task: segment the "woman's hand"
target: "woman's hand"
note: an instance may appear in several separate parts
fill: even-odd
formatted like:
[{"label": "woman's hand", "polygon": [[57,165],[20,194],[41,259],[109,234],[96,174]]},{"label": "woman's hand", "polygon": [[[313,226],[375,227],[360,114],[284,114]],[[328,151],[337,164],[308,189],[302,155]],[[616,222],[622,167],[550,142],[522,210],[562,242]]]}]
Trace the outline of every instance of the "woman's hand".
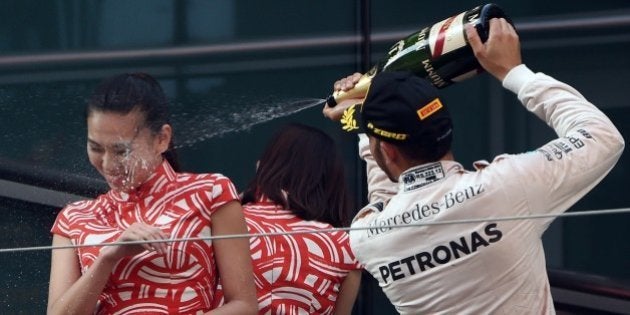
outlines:
[{"label": "woman's hand", "polygon": [[149,251],[154,251],[161,254],[166,252],[168,244],[164,241],[168,239],[167,235],[157,227],[137,222],[127,228],[119,237],[116,242],[150,241],[157,241],[139,244],[126,244],[105,246],[101,251],[101,255],[106,259],[116,261],[122,258],[136,255],[146,250]]}]

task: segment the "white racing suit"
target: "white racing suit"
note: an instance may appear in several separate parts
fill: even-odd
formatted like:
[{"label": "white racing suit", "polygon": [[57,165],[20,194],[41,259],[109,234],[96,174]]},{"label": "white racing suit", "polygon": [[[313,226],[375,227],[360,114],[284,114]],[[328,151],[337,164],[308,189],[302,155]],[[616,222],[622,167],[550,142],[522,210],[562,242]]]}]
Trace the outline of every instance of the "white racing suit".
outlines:
[{"label": "white racing suit", "polygon": [[[534,73],[523,64],[511,70],[502,85],[517,94],[524,106],[554,129],[560,137],[533,151],[515,155],[501,155],[474,171],[468,171],[455,161],[443,161],[416,166],[402,173],[398,183],[392,183],[376,165],[369,151],[367,137],[361,135],[359,154],[367,162],[369,204],[358,213],[351,227],[370,229],[350,231],[351,246],[361,264],[377,279],[382,289],[400,314],[554,314],[541,237],[554,218],[496,221],[492,218],[563,213],[595,186],[613,167],[623,151],[624,139],[608,118],[573,88],[541,73]],[[488,221],[473,223],[404,227],[409,224],[482,218]]]}]

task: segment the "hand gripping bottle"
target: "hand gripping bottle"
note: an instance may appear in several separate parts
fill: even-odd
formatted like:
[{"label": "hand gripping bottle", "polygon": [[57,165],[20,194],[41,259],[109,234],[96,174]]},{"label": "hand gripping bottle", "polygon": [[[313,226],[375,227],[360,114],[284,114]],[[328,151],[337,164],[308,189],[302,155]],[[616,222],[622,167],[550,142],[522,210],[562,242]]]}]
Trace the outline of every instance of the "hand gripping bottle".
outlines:
[{"label": "hand gripping bottle", "polygon": [[390,48],[388,54],[366,73],[362,76],[353,89],[346,91],[337,91],[326,99],[327,106],[334,106],[341,100],[355,98],[365,94],[374,75],[382,71],[389,71],[406,70],[425,78],[438,88],[442,88],[476,75],[484,71],[474,56],[472,49],[468,43],[465,32],[465,24],[473,24],[484,43],[488,39],[489,20],[493,18],[504,18],[512,25],[511,21],[497,5],[491,3],[479,6],[424,28],[399,41]]}]

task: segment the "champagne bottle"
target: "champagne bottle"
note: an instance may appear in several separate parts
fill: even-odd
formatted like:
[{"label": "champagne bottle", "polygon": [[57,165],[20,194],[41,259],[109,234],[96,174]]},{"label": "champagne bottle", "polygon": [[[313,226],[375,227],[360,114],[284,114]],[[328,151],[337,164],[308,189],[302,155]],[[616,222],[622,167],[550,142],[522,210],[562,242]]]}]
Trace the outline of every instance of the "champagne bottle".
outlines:
[{"label": "champagne bottle", "polygon": [[465,30],[465,24],[472,24],[477,30],[483,43],[488,39],[489,23],[490,18],[504,18],[511,24],[511,20],[506,16],[502,9],[495,4],[491,3],[479,6],[424,28],[399,41],[390,48],[386,57],[381,60],[362,76],[353,89],[346,91],[337,91],[326,99],[328,106],[332,107],[342,100],[354,98],[365,94],[374,75],[382,71],[389,71],[406,70],[425,78],[438,88],[442,88],[474,76],[485,71],[476,59],[466,37]]}]

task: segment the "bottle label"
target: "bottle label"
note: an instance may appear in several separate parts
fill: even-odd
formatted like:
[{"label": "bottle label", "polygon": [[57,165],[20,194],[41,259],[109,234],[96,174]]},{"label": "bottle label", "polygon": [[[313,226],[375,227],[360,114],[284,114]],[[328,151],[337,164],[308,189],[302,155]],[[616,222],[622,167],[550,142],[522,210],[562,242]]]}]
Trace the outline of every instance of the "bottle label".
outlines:
[{"label": "bottle label", "polygon": [[419,76],[425,78],[438,88],[443,88],[455,82],[461,81],[484,71],[475,58],[471,47],[468,43],[464,27],[467,23],[475,26],[482,37],[487,33],[487,22],[489,17],[505,16],[495,5],[489,4],[483,6],[479,6],[436,23],[410,35],[392,46],[388,52],[387,58],[378,64],[378,71],[394,71],[401,70],[410,71]]},{"label": "bottle label", "polygon": [[432,26],[429,35],[429,42],[432,54],[432,58],[435,59],[443,55],[467,45],[463,28],[463,21],[465,12],[435,24]]}]

